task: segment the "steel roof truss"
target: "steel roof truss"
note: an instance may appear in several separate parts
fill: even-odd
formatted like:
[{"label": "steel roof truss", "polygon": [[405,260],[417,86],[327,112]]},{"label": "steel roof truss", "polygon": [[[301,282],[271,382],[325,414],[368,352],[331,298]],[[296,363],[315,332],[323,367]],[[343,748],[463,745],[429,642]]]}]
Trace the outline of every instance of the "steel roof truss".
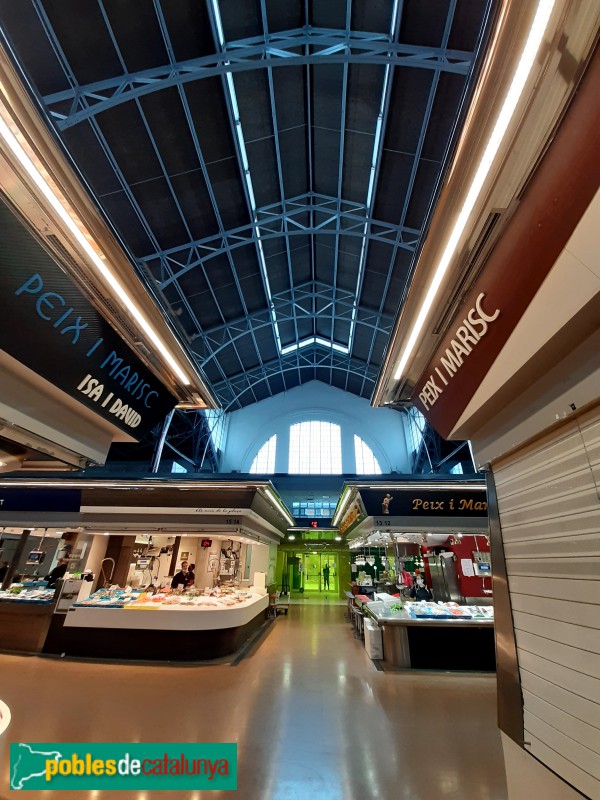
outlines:
[{"label": "steel roof truss", "polygon": [[[267,37],[255,37],[227,42],[227,50],[198,58],[130,73],[124,67],[122,75],[84,85],[72,84],[69,89],[47,95],[42,99],[59,128],[63,130],[115,106],[160,90],[205,78],[264,68],[266,59],[270,60],[272,67],[295,64],[339,63],[390,64],[467,75],[471,67],[473,54],[469,52],[404,44],[397,44],[391,48],[387,34],[306,27],[271,34]],[[67,112],[64,107],[66,102],[71,103]]]}]

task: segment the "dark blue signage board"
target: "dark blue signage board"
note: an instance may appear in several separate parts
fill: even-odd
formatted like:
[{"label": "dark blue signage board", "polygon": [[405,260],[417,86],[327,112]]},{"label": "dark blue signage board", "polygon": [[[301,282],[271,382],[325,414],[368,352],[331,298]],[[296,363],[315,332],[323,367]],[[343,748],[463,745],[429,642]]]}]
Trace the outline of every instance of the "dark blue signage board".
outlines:
[{"label": "dark blue signage board", "polygon": [[457,485],[456,491],[452,488],[434,489],[425,488],[379,489],[360,489],[360,495],[368,516],[383,518],[388,516],[399,517],[441,517],[470,518],[474,517],[487,518],[487,499],[485,487],[469,489]]},{"label": "dark blue signage board", "polygon": [[0,520],[3,513],[17,511],[64,512],[73,512],[77,513],[80,511],[81,491],[76,489],[22,488],[0,488]]},{"label": "dark blue signage board", "polygon": [[4,204],[0,202],[0,348],[105,419],[137,439],[161,422],[177,401],[83,295],[76,285]]}]

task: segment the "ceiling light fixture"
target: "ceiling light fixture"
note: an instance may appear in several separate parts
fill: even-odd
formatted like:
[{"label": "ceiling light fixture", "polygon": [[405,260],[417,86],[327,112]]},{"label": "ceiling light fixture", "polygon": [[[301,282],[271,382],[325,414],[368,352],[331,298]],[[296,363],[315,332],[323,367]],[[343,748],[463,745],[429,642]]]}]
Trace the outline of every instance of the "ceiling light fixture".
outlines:
[{"label": "ceiling light fixture", "polygon": [[291,526],[295,521],[289,514],[281,502],[277,499],[273,493],[269,488],[265,488],[265,493],[271,501],[280,511],[287,520]]},{"label": "ceiling light fixture", "polygon": [[342,537],[340,536],[336,536],[335,539],[336,542],[338,542],[342,541]]},{"label": "ceiling light fixture", "polygon": [[342,500],[332,520],[332,525],[337,525],[338,521],[342,514],[344,509],[347,504],[350,497],[350,490],[347,491]]},{"label": "ceiling light fixture", "polygon": [[529,33],[524,49],[515,72],[509,89],[465,200],[450,236],[448,242],[435,270],[433,278],[394,374],[394,380],[399,380],[402,376],[451,261],[492,165],[501,145],[525,86],[548,24],[556,0],[540,0]]},{"label": "ceiling light fixture", "polygon": [[108,266],[96,251],[69,211],[61,201],[12,131],[4,118],[0,115],[0,136],[10,149],[33,182],[53,208],[78,244],[88,257],[91,263],[109,285],[161,355],[184,385],[190,385],[190,381],[151,325]]}]

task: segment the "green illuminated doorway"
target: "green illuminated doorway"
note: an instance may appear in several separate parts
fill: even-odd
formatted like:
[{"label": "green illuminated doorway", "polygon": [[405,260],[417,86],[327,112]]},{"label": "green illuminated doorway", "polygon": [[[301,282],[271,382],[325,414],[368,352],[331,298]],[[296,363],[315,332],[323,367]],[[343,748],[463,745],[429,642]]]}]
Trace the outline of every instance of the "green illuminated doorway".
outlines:
[{"label": "green illuminated doorway", "polygon": [[[305,592],[313,592],[337,594],[339,589],[339,567],[337,554],[313,552],[306,553],[297,553],[302,565],[302,585]],[[325,580],[326,574],[324,571],[327,565],[329,569],[329,585],[327,589]]]}]

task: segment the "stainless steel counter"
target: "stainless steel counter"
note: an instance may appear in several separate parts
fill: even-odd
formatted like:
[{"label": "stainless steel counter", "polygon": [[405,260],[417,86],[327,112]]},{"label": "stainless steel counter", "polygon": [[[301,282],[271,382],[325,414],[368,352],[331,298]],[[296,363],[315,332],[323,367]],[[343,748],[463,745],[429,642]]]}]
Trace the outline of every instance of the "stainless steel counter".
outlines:
[{"label": "stainless steel counter", "polygon": [[[432,664],[443,664],[444,654],[448,654],[448,663],[451,663],[458,653],[452,653],[448,641],[448,635],[452,629],[457,631],[456,644],[465,658],[467,666],[454,668],[468,669],[469,655],[466,651],[465,638],[469,636],[466,632],[470,629],[475,637],[481,629],[493,630],[494,620],[489,618],[413,618],[406,609],[399,611],[390,611],[389,604],[377,601],[362,606],[365,611],[382,629],[384,654],[384,660],[392,666],[404,668],[423,667],[429,652]],[[493,636],[486,632],[481,634],[486,640],[485,645],[493,650]],[[446,629],[445,635],[435,638],[435,630]],[[477,659],[478,655],[474,651],[473,656],[474,670],[479,668]],[[431,631],[430,635],[422,633],[410,634],[411,629],[420,632]],[[493,663],[493,651],[489,660]],[[443,666],[433,666],[432,668],[446,668]]]}]

